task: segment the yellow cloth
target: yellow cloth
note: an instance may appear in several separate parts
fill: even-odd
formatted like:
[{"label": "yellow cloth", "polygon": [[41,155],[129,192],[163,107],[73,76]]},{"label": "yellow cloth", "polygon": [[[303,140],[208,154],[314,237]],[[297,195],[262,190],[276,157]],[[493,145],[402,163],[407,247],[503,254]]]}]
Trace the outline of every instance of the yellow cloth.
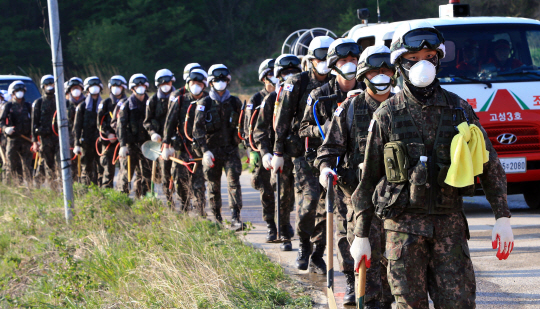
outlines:
[{"label": "yellow cloth", "polygon": [[468,125],[465,121],[457,126],[459,133],[455,135],[452,141],[450,150],[451,158],[451,163],[445,181],[448,185],[459,188],[468,186],[474,184],[474,176],[481,174],[483,171],[483,164],[489,160],[489,153],[486,149],[484,137],[480,129],[475,124]]}]

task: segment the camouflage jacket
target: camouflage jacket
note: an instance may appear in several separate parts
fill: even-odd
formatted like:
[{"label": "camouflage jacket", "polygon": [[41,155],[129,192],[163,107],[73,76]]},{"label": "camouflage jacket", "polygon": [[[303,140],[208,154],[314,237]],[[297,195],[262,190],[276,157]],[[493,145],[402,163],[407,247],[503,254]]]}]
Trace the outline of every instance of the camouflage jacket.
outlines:
[{"label": "camouflage jacket", "polygon": [[55,116],[56,108],[56,100],[54,95],[45,95],[33,102],[32,107],[32,142],[38,142],[38,136],[42,136],[46,137],[53,134],[53,125],[56,132],[58,133],[57,121],[52,121],[57,119],[53,116]]},{"label": "camouflage jacket", "polygon": [[144,129],[143,124],[145,113],[145,103],[148,99],[146,93],[142,101],[138,100],[134,93],[128,99],[120,101],[119,106],[117,125],[118,139],[120,143],[121,147],[129,145],[136,145],[141,144],[150,139],[148,132]]},{"label": "camouflage jacket", "polygon": [[116,121],[117,117],[117,111],[116,107],[121,101],[126,99],[126,97],[123,93],[122,96],[119,100],[111,94],[109,98],[106,98],[98,108],[97,119],[97,127],[102,133],[103,137],[107,138],[108,135],[112,133],[117,135],[116,128],[113,128],[112,125],[113,120]]},{"label": "camouflage jacket", "polygon": [[174,93],[170,91],[169,95],[162,93],[160,89],[158,89],[158,92],[150,97],[150,98],[146,103],[146,109],[144,123],[143,122],[144,127],[148,132],[150,136],[155,133],[156,133],[163,137],[166,118],[169,106],[169,102],[170,94]]},{"label": "camouflage jacket", "polygon": [[[305,153],[304,144],[299,138],[300,124],[302,120],[308,96],[312,90],[321,86],[329,81],[329,77],[322,81],[318,81],[312,69],[308,72],[303,72],[295,75],[286,80],[283,85],[278,103],[279,106],[276,111],[275,127],[276,139],[274,147],[274,152],[282,153],[286,152],[286,145],[288,139],[292,144],[297,144],[302,149],[293,156]],[[308,80],[304,91],[302,92],[302,80]]]},{"label": "camouflage jacket", "polygon": [[[483,167],[483,172],[479,177],[487,199],[490,203],[496,218],[510,216],[507,201],[507,187],[506,176],[495,151],[485,131],[481,126],[478,118],[469,104],[454,94],[446,91],[439,86],[425,104],[415,99],[405,84],[403,91],[386,101],[376,110],[369,128],[363,172],[359,185],[352,198],[357,220],[354,232],[357,237],[368,237],[375,208],[374,202],[387,201],[392,208],[403,208],[404,213],[384,220],[384,229],[414,234],[433,238],[434,227],[431,213],[435,209],[447,209],[454,212],[448,212],[449,216],[462,211],[463,200],[458,189],[441,183],[445,176],[435,172],[442,167],[431,162],[431,157],[445,159],[448,165],[450,161],[450,142],[443,144],[436,141],[441,137],[449,142],[456,131],[452,133],[440,131],[443,135],[437,133],[441,127],[452,128],[452,121],[443,122],[448,113],[450,101],[456,102],[463,109],[471,124],[478,126],[483,133],[490,160]],[[413,139],[422,140],[428,160],[427,169],[424,173],[423,182],[418,183],[413,177],[403,185],[387,182],[384,163],[385,145],[390,141]],[[409,156],[418,149],[418,143],[407,144],[407,151]],[[425,210],[416,213],[409,210],[413,201]],[[396,134],[396,128],[406,127],[414,130]],[[376,193],[381,189],[388,192],[389,196],[381,197]],[[402,121],[401,115],[410,115],[413,121]],[[419,198],[417,195],[421,188],[423,194]],[[416,171],[412,167],[409,171],[409,178],[412,172]]]},{"label": "camouflage jacket", "polygon": [[5,127],[14,127],[14,132],[10,135],[5,135],[9,138],[16,138],[23,135],[30,138],[31,132],[31,106],[29,102],[24,102],[20,103],[12,102],[7,102],[3,104],[0,110],[0,124],[1,132],[5,133]]},{"label": "camouflage jacket", "polygon": [[69,130],[71,144],[73,144],[74,137],[73,134],[73,128],[75,120],[76,109],[78,105],[82,103],[86,99],[85,96],[81,95],[78,101],[74,99],[71,94],[69,94],[69,98],[66,103],[67,103],[68,127],[68,132]]},{"label": "camouflage jacket", "polygon": [[260,151],[261,157],[269,153],[272,154],[272,147],[275,141],[275,132],[273,128],[273,121],[275,104],[277,96],[277,92],[275,91],[267,95],[263,100],[260,106],[258,114],[258,118],[253,130],[253,141],[255,145]]},{"label": "camouflage jacket", "polygon": [[212,90],[208,96],[197,101],[197,107],[195,112],[193,132],[193,138],[197,143],[203,153],[207,151],[211,151],[215,158],[225,158],[234,151],[238,151],[238,145],[240,142],[237,129],[240,112],[242,103],[236,96],[231,96],[227,90],[219,100],[213,99],[220,96]]},{"label": "camouflage jacket", "polygon": [[78,105],[76,109],[75,119],[73,128],[74,142],[74,146],[80,146],[84,144],[88,147],[94,147],[96,140],[99,136],[98,126],[96,125],[98,117],[97,111],[102,104],[102,100],[99,95],[97,99],[93,99],[90,95],[85,100],[85,102]]},{"label": "camouflage jacket", "polygon": [[[249,102],[244,107],[242,123],[243,123],[241,133],[246,142],[246,146],[249,151],[252,151],[249,141],[249,132],[251,127],[253,133],[258,118],[261,114],[261,111],[257,109],[268,95],[270,93],[264,88],[258,92],[250,98]],[[253,123],[251,123],[251,119],[253,114],[256,110],[258,110],[257,114],[253,120]]]},{"label": "camouflage jacket", "polygon": [[[182,150],[184,142],[186,146],[191,153],[191,143],[189,140],[193,131],[193,125],[197,101],[193,96],[193,94],[188,91],[186,92],[183,88],[178,90],[170,96],[169,108],[165,122],[163,142],[169,144],[173,143],[176,149],[178,150]],[[208,92],[204,91],[203,90],[201,99],[208,96]],[[186,130],[190,135],[187,139],[185,135]],[[185,127],[186,116],[187,114],[187,127]],[[180,136],[179,140],[175,139]],[[174,144],[173,141],[178,142]]]}]

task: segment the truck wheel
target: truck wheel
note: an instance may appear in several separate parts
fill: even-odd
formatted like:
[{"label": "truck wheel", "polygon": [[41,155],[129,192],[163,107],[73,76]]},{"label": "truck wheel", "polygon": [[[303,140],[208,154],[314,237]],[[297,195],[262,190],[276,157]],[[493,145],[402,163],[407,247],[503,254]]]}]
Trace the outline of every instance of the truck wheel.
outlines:
[{"label": "truck wheel", "polygon": [[540,196],[539,192],[540,188],[540,183],[536,182],[528,186],[527,187],[524,192],[524,197],[527,204],[529,208],[534,209],[540,209]]}]

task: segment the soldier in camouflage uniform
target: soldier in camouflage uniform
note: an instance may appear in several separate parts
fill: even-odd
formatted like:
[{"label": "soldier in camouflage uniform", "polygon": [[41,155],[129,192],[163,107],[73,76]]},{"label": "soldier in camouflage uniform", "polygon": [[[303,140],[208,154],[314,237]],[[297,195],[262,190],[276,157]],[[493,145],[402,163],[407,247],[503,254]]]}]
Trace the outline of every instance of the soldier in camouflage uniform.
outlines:
[{"label": "soldier in camouflage uniform", "polygon": [[[166,160],[177,151],[177,157],[186,162],[202,155],[195,153],[191,143],[194,140],[190,137],[193,131],[193,121],[195,116],[196,104],[197,100],[207,97],[209,93],[203,90],[207,85],[207,73],[200,68],[195,68],[190,70],[186,78],[186,85],[174,93],[170,98],[169,109],[165,123],[164,136],[163,142],[164,154],[161,156]],[[173,163],[173,177],[176,187],[176,191],[182,202],[182,209],[187,211],[192,196],[194,199],[194,207],[202,217],[206,217],[206,213],[204,209],[206,205],[206,189],[203,169],[200,162],[196,162],[197,166],[192,174],[185,165]]]},{"label": "soldier in camouflage uniform", "polygon": [[[327,127],[325,140],[318,150],[318,159],[321,172],[320,182],[327,179],[329,174],[337,175],[332,169],[336,167],[337,157],[341,158],[337,170],[338,185],[347,198],[346,214],[340,214],[347,220],[342,223],[338,223],[338,259],[347,280],[347,286],[344,298],[344,303],[351,304],[355,303],[354,276],[354,261],[350,254],[350,244],[354,239],[354,208],[350,201],[350,197],[357,186],[359,181],[359,166],[364,160],[365,147],[368,127],[374,112],[384,100],[393,95],[390,91],[391,86],[395,86],[395,68],[390,63],[390,51],[385,45],[367,47],[360,57],[356,75],[356,81],[360,82],[364,81],[368,87],[365,92],[351,96],[340,105],[341,110],[338,115],[334,116]],[[373,266],[367,270],[366,292],[364,308],[391,308],[393,298],[387,281],[386,268],[381,262],[385,243],[384,232],[381,220],[375,217],[372,222],[369,238],[372,254]]]},{"label": "soldier in camouflage uniform", "polygon": [[[121,160],[121,167],[118,186],[122,192],[129,194],[129,183],[128,172],[132,175],[136,170],[137,176],[134,183],[136,197],[139,198],[147,193],[150,188],[151,180],[151,164],[149,160],[143,156],[141,149],[142,144],[150,138],[147,131],[143,127],[146,103],[148,99],[146,92],[149,86],[148,79],[141,73],[130,76],[129,87],[132,92],[131,96],[125,100],[120,101],[117,122],[117,134],[120,145],[119,156]],[[128,171],[128,155],[130,158],[131,167]]]},{"label": "soldier in camouflage uniform", "polygon": [[[75,120],[76,109],[78,105],[84,101],[85,97],[83,94],[83,80],[77,77],[73,77],[63,84],[65,86],[64,90],[66,94],[67,111],[68,121],[68,130],[70,138],[70,146],[72,149],[74,148],[75,140],[73,128]],[[79,178],[75,176],[78,175],[78,164],[71,164],[72,175],[74,180]]]},{"label": "soldier in camouflage uniform", "polygon": [[[286,154],[293,158],[296,195],[296,200],[299,204],[297,212],[297,230],[300,240],[300,245],[296,265],[298,269],[305,270],[310,266],[310,272],[316,272],[322,274],[326,273],[326,266],[323,259],[326,242],[324,235],[325,225],[321,219],[316,220],[316,211],[320,193],[318,181],[308,161],[315,153],[321,141],[303,140],[299,137],[300,123],[303,117],[307,99],[312,90],[327,83],[329,70],[326,64],[326,52],[333,39],[329,37],[316,37],[312,41],[308,50],[309,64],[309,70],[293,76],[287,79],[283,86],[282,93],[279,99],[275,123],[276,138],[272,166],[276,171],[283,160],[282,155]],[[312,251],[312,242],[316,244]]]},{"label": "soldier in camouflage uniform", "polygon": [[84,85],[84,91],[88,93],[84,104],[79,104],[76,109],[75,119],[73,131],[74,139],[74,146],[73,153],[81,157],[81,183],[88,185],[92,183],[99,186],[98,174],[102,168],[99,162],[99,157],[96,148],[96,141],[99,137],[99,133],[97,124],[97,112],[102,102],[100,94],[103,88],[101,80],[96,76],[85,78]]},{"label": "soldier in camouflage uniform", "polygon": [[454,126],[466,121],[477,126],[482,132],[490,158],[483,165],[483,173],[479,175],[483,189],[497,219],[493,232],[496,241],[493,245],[501,245],[497,256],[501,259],[506,259],[513,248],[513,236],[509,221],[510,214],[506,197],[506,176],[495,151],[472,108],[468,103],[456,95],[441,88],[435,72],[445,54],[444,40],[441,34],[426,21],[403,22],[396,30],[391,45],[391,62],[396,65],[405,80],[403,90],[383,103],[376,111],[370,124],[362,175],[359,186],[352,197],[356,215],[355,239],[351,247],[351,253],[357,266],[363,258],[369,267],[370,253],[369,236],[374,213],[383,220],[386,233],[386,257],[388,261],[388,278],[391,289],[399,308],[428,308],[428,293],[436,308],[475,308],[475,279],[467,240],[469,236],[467,223],[463,210],[463,195],[474,195],[474,185],[462,188],[453,187],[444,182],[451,162],[450,146],[456,131]]},{"label": "soldier in camouflage uniform", "polygon": [[209,189],[209,203],[217,221],[221,223],[221,180],[222,170],[225,169],[228,182],[229,201],[232,214],[232,227],[239,229],[243,227],[240,217],[240,212],[242,208],[242,198],[239,178],[242,170],[238,148],[239,141],[237,126],[242,103],[236,96],[231,96],[228,90],[226,89],[231,80],[231,76],[227,67],[222,64],[211,65],[209,72],[209,81],[212,87],[209,96],[197,101],[193,131],[193,138],[203,154],[203,165]]},{"label": "soldier in camouflage uniform", "polygon": [[6,103],[2,107],[0,115],[0,126],[1,130],[5,135],[7,139],[7,145],[5,155],[8,162],[7,166],[12,175],[6,179],[17,178],[21,183],[25,174],[30,175],[32,156],[30,149],[31,143],[21,136],[29,137],[31,133],[31,104],[25,101],[24,95],[26,92],[26,87],[23,81],[15,81],[9,85],[9,92],[12,96],[12,101]]},{"label": "soldier in camouflage uniform", "polygon": [[103,169],[102,183],[100,184],[105,188],[113,188],[113,184],[115,173],[114,154],[116,146],[118,145],[116,131],[112,126],[112,122],[113,118],[116,119],[116,107],[121,100],[126,99],[124,91],[128,87],[127,82],[123,76],[115,75],[109,80],[108,87],[110,91],[110,97],[103,100],[102,103],[98,108],[97,119],[97,127],[100,133],[100,141],[99,146],[101,149],[99,162]]},{"label": "soldier in camouflage uniform", "polygon": [[31,138],[33,143],[32,148],[32,152],[40,151],[40,156],[44,161],[45,173],[46,177],[50,182],[52,188],[56,188],[59,180],[59,174],[60,158],[59,139],[57,135],[58,130],[57,121],[55,121],[56,107],[54,80],[53,75],[44,75],[41,80],[41,87],[44,91],[44,95],[32,104],[32,136]]},{"label": "soldier in camouflage uniform", "polygon": [[[294,235],[294,230],[290,224],[290,214],[294,207],[294,189],[293,166],[291,157],[287,154],[283,154],[284,163],[282,168],[276,175],[276,171],[272,174],[269,183],[271,190],[271,199],[272,203],[265,202],[267,207],[263,211],[263,218],[267,223],[268,231],[267,242],[275,241],[277,237],[277,230],[274,218],[275,216],[275,205],[274,195],[272,187],[276,181],[276,177],[280,177],[280,203],[279,207],[280,225],[280,240],[282,243],[279,248],[283,251],[292,251],[292,246],[291,239]],[[258,168],[262,175],[263,175],[272,168],[271,162],[273,157],[272,151],[275,140],[275,136],[273,128],[273,120],[275,104],[278,101],[277,96],[283,92],[279,91],[273,91],[264,98],[258,107],[253,106],[251,110],[255,109],[258,112],[256,124],[252,124],[252,141],[260,151],[263,161],[258,163]],[[271,82],[273,77],[277,76],[280,90],[286,77],[292,72],[300,72],[299,59],[293,55],[283,55],[274,60],[274,68],[270,78],[267,74],[265,83]],[[289,61],[280,61],[286,57],[295,57],[299,60],[291,62]],[[269,198],[261,196],[261,200]],[[280,65],[285,63],[286,66]],[[260,72],[264,73],[265,69]]]},{"label": "soldier in camouflage uniform", "polygon": [[[146,105],[146,116],[144,120],[144,127],[148,132],[151,137],[151,140],[155,142],[161,142],[162,136],[164,135],[165,119],[167,115],[170,95],[176,90],[172,84],[176,80],[173,73],[167,69],[163,69],[156,72],[155,79],[155,84],[157,88],[157,93],[151,96]],[[171,179],[172,162],[169,160],[159,160],[161,176],[162,188],[169,205],[174,208],[173,194],[169,187]]]}]

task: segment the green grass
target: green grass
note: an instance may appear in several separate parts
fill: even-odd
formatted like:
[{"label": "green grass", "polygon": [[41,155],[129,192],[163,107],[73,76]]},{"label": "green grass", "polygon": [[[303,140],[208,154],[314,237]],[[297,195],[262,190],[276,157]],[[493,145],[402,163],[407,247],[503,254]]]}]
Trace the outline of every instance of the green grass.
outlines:
[{"label": "green grass", "polygon": [[76,185],[76,206],[74,220],[69,226],[65,224],[61,195],[48,190],[22,187],[11,188],[0,184],[0,308],[255,308],[311,308],[311,300],[305,296],[292,295],[291,282],[280,266],[270,261],[264,253],[247,246],[232,232],[206,220],[176,214],[163,207],[160,201],[153,199],[133,201],[116,191]]}]

